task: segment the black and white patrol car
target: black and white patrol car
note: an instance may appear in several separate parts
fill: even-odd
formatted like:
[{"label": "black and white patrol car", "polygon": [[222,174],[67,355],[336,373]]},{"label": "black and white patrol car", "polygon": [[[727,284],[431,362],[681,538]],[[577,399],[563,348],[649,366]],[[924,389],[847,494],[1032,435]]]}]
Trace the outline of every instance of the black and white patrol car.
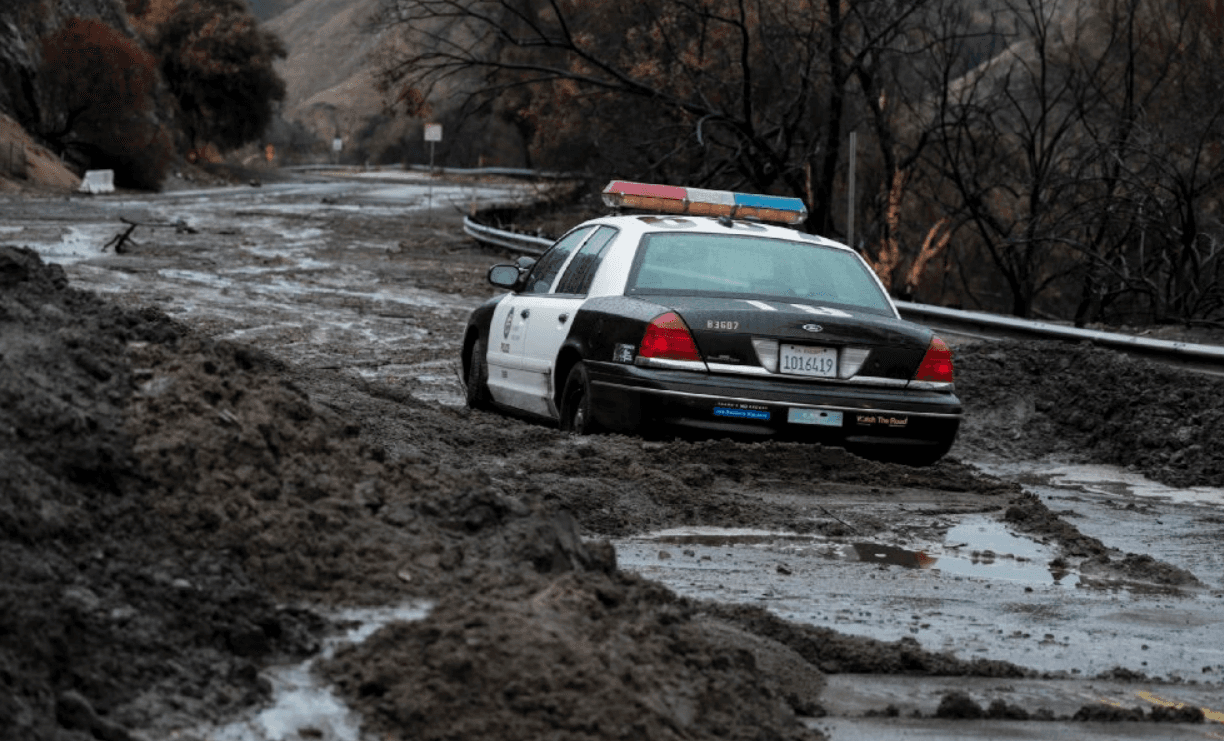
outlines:
[{"label": "black and white patrol car", "polygon": [[800,223],[807,211],[798,199],[615,181],[604,190],[604,202],[615,208],[654,212],[603,217],[584,222],[561,237],[539,260],[491,267],[488,281],[510,291],[479,306],[469,319],[462,350],[468,405],[477,408],[497,408],[558,421],[562,429],[584,434],[605,431],[654,433],[678,427],[736,436],[764,435],[832,443],[871,457],[925,466],[947,453],[960,425],[962,406],[954,392],[952,352],[930,329],[902,320],[879,280],[857,253],[842,244],[767,222]]}]

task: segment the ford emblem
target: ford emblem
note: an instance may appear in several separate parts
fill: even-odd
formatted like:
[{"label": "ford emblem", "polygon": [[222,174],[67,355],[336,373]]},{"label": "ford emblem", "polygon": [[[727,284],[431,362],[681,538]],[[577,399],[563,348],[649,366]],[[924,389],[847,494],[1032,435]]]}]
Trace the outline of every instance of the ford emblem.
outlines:
[{"label": "ford emblem", "polygon": [[806,324],[801,327],[806,331],[816,333],[823,331],[823,326],[816,324]]}]

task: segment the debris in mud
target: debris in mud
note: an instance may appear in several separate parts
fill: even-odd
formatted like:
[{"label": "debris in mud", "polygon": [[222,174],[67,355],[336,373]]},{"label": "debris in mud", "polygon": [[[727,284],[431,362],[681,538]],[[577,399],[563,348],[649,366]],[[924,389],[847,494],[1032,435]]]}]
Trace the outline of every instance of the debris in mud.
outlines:
[{"label": "debris in mud", "polygon": [[997,698],[984,708],[965,691],[953,691],[944,693],[934,714],[936,718],[951,720],[1016,720],[1097,722],[1119,723],[1125,722],[1182,723],[1205,723],[1205,715],[1200,708],[1180,704],[1165,706],[1159,704],[1146,713],[1143,708],[1106,704],[1083,705],[1071,716],[1059,717],[1046,708],[1040,708],[1031,713],[1024,708]]},{"label": "debris in mud", "polygon": [[1072,717],[1073,721],[1092,722],[1145,722],[1168,723],[1205,723],[1205,716],[1200,708],[1182,705],[1178,707],[1155,706],[1147,714],[1142,707],[1125,707],[1113,705],[1096,704],[1082,706]]}]

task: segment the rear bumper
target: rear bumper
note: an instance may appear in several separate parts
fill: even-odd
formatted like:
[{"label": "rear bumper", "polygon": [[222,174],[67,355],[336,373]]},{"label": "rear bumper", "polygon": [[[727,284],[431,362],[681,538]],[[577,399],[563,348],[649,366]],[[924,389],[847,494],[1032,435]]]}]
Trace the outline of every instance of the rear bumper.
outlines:
[{"label": "rear bumper", "polygon": [[601,425],[613,431],[648,433],[671,425],[727,435],[766,436],[827,442],[903,445],[949,445],[956,435],[962,414],[961,402],[952,392],[861,386],[850,383],[824,383],[780,377],[752,377],[645,368],[621,364],[588,362],[593,417]]}]

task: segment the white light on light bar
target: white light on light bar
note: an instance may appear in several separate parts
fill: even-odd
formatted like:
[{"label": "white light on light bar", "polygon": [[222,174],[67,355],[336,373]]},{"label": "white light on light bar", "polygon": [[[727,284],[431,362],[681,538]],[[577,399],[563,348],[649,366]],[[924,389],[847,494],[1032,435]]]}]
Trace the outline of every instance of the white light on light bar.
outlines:
[{"label": "white light on light bar", "polygon": [[802,200],[795,198],[751,194],[624,181],[611,181],[601,195],[606,206],[617,208],[634,208],[669,213],[738,218],[750,218],[793,225],[801,223],[807,219],[807,210]]}]

